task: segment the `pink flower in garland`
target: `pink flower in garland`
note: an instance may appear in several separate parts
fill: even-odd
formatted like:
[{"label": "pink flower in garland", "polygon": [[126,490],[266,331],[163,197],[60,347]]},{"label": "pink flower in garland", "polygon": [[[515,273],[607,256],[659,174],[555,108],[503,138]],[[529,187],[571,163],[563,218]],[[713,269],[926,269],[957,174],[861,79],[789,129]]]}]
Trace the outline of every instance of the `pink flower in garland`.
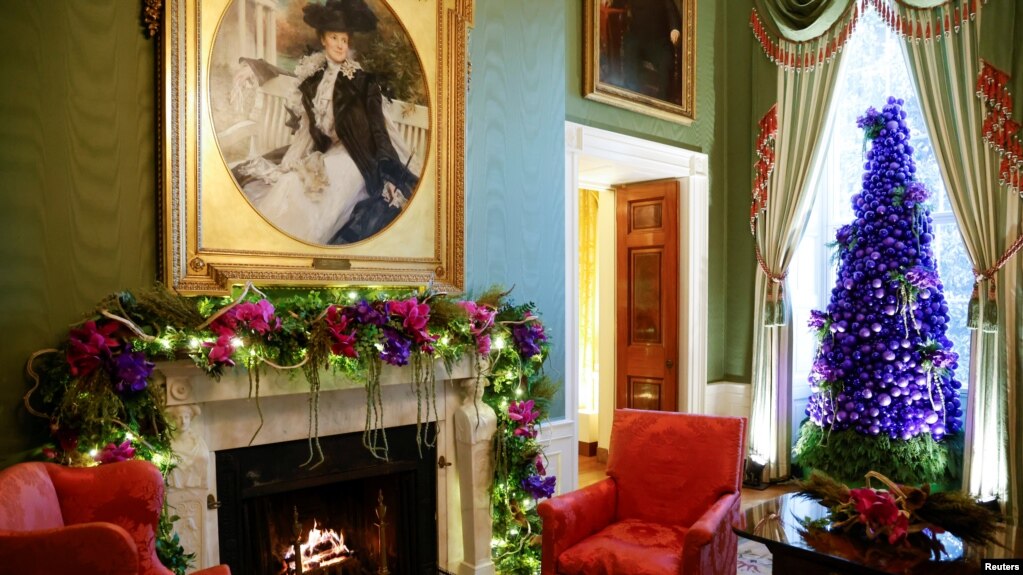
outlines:
[{"label": "pink flower in garland", "polygon": [[231,357],[234,351],[234,347],[232,343],[233,334],[221,334],[213,344],[208,342],[201,344],[205,347],[210,348],[208,360],[211,365],[221,365],[234,366],[235,364]]},{"label": "pink flower in garland", "polygon": [[466,311],[469,319],[469,328],[470,332],[476,339],[477,352],[481,355],[489,355],[491,346],[491,339],[489,331],[493,324],[497,311],[485,305],[481,305],[471,301],[462,301],[457,304]]},{"label": "pink flower in garland", "polygon": [[131,446],[130,441],[126,440],[119,445],[110,442],[94,459],[102,464],[106,464],[129,460],[135,458],[135,449]]},{"label": "pink flower in garland", "polygon": [[281,326],[280,319],[275,316],[275,310],[273,305],[268,300],[264,299],[256,303],[248,302],[240,303],[230,310],[227,315],[233,315],[237,322],[245,326],[249,329],[257,333],[264,335],[270,332],[277,331]]},{"label": "pink flower in garland", "polygon": [[427,328],[431,308],[425,303],[420,304],[416,298],[412,297],[406,300],[389,301],[387,305],[387,313],[396,316],[400,319],[405,330],[414,337],[417,343],[431,343],[436,340],[428,333]]},{"label": "pink flower in garland", "polygon": [[537,455],[534,462],[535,467],[539,476],[546,476],[546,467],[544,463],[542,455]]},{"label": "pink flower in garland", "polygon": [[325,319],[331,336],[334,341],[331,347],[332,354],[353,358],[358,357],[358,353],[355,347],[356,339],[354,321],[347,315],[339,312],[337,306],[331,305],[328,309]]},{"label": "pink flower in garland", "polygon": [[518,424],[518,426],[513,433],[517,436],[524,437],[535,437],[537,433],[532,424],[538,419],[540,415],[539,411],[534,410],[535,400],[526,400],[524,401],[513,401],[509,404],[508,411],[509,418]]},{"label": "pink flower in garland", "polygon": [[116,323],[110,321],[98,326],[95,321],[88,321],[79,328],[71,330],[66,355],[71,374],[78,377],[86,377],[97,369],[102,361],[110,358],[113,349],[120,345],[117,339],[111,337],[118,327]]}]

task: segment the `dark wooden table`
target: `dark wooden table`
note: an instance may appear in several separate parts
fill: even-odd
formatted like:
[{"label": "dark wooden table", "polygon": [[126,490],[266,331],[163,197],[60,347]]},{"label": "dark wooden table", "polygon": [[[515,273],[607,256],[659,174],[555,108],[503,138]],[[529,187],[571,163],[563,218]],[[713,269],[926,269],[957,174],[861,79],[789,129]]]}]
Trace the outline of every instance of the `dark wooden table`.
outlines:
[{"label": "dark wooden table", "polygon": [[921,561],[874,552],[867,546],[846,536],[817,531],[811,535],[802,529],[799,520],[804,518],[817,519],[827,516],[827,509],[815,501],[792,494],[787,494],[751,507],[745,511],[745,525],[733,529],[739,536],[765,544],[773,555],[773,574],[844,574],[955,575],[981,573],[981,558],[1015,557],[1020,550],[1012,548],[1016,540],[1014,529],[1010,527],[1005,540],[1009,542],[1009,550],[994,546],[971,547],[949,533],[943,533],[938,536],[946,551],[939,560],[932,559]]}]

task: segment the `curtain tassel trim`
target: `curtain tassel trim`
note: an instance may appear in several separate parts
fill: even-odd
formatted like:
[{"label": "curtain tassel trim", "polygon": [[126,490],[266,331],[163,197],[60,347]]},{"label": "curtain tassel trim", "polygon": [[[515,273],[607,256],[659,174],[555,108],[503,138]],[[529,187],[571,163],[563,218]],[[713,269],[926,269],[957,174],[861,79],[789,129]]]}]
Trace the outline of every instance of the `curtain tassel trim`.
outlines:
[{"label": "curtain tassel trim", "polygon": [[759,122],[759,129],[755,151],[757,158],[754,164],[754,177],[750,218],[750,225],[751,233],[755,236],[758,217],[767,208],[769,179],[775,165],[775,143],[778,129],[777,104],[774,104]]},{"label": "curtain tassel trim", "polygon": [[[973,329],[981,328],[984,332],[993,332],[997,331],[998,316],[996,274],[1007,262],[1011,258],[1023,248],[1023,235],[1020,235],[1014,242],[992,266],[983,272],[974,271],[975,282],[968,308],[967,324],[968,328]],[[987,295],[982,312],[980,302],[980,287],[983,282],[987,282]]]},{"label": "curtain tassel trim", "polygon": [[869,8],[875,9],[888,28],[905,38],[913,40],[938,40],[953,33],[958,33],[963,26],[974,20],[982,4],[986,4],[988,0],[948,0],[934,7],[924,8],[913,6],[904,0],[854,0],[845,14],[838,18],[832,26],[818,37],[798,42],[773,35],[765,24],[756,8],[751,11],[750,24],[754,35],[768,58],[777,65],[798,71],[811,70],[831,60],[837,52],[842,50],[852,34],[862,13]]},{"label": "curtain tassel trim", "polygon": [[999,180],[1002,185],[1023,197],[1023,141],[1021,137],[1020,124],[1012,119],[1014,99],[1008,87],[1010,76],[982,59],[976,87],[976,94],[983,102],[987,111],[982,128],[984,141],[1000,155]]}]

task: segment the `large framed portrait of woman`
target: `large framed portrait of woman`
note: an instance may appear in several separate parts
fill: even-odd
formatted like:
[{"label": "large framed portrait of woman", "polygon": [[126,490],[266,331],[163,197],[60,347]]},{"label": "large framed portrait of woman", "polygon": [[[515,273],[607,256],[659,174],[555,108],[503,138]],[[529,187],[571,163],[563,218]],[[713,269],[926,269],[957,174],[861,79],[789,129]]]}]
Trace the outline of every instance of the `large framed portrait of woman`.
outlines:
[{"label": "large framed portrait of woman", "polygon": [[464,118],[466,70],[466,33],[472,17],[472,0],[165,0],[160,40],[162,236],[161,271],[165,283],[182,293],[225,293],[238,283],[301,285],[433,284],[458,291],[463,287]]}]

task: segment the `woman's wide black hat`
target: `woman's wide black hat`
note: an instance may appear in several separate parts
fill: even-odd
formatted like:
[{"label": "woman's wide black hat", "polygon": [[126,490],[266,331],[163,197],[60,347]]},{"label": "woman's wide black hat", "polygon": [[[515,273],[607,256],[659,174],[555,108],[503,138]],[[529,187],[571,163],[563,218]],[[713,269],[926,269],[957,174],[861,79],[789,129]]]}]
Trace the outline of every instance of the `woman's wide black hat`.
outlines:
[{"label": "woman's wide black hat", "polygon": [[377,22],[377,17],[369,8],[364,0],[328,0],[323,4],[310,2],[303,9],[303,19],[305,23],[321,32],[333,31],[342,32],[367,32],[375,30]]}]

